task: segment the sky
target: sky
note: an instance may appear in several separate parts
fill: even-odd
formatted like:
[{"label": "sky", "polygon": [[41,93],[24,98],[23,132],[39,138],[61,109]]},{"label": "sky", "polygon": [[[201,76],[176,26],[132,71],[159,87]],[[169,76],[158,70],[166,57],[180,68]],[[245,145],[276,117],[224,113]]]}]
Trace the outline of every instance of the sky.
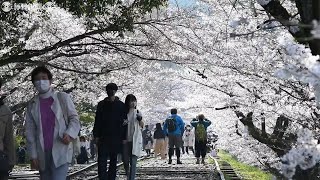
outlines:
[{"label": "sky", "polygon": [[177,4],[182,7],[188,7],[195,4],[196,2],[196,0],[169,0],[169,2],[173,4]]}]

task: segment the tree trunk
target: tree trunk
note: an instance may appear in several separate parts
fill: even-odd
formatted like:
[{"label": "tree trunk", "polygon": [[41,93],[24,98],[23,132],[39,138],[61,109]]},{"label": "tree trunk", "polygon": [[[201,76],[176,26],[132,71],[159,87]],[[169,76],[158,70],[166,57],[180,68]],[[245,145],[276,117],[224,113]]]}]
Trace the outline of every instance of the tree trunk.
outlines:
[{"label": "tree trunk", "polygon": [[[320,1],[318,0],[312,0],[312,15],[313,19],[311,20],[317,20],[319,23],[320,17]],[[316,55],[320,55],[320,39],[313,39],[309,44],[310,48],[312,52],[312,54]]]},{"label": "tree trunk", "polygon": [[291,148],[293,143],[296,142],[296,137],[294,136],[291,137],[289,133],[285,136],[284,136],[286,129],[287,131],[289,119],[282,115],[281,115],[277,118],[277,122],[274,128],[274,132],[271,134],[269,134],[256,127],[253,123],[252,114],[254,113],[250,112],[246,115],[245,116],[242,112],[236,111],[235,110],[235,114],[241,119],[239,119],[244,125],[248,127],[248,131],[249,133],[253,138],[266,145],[270,148],[276,153],[278,157],[281,157],[288,152]]},{"label": "tree trunk", "polygon": [[[310,25],[309,26],[303,26],[303,28],[301,25],[297,31],[295,28],[292,28],[290,23],[291,21],[292,15],[290,15],[286,8],[285,9],[279,0],[272,0],[267,4],[261,6],[265,9],[266,13],[267,12],[271,15],[284,26],[286,26],[288,30],[296,40],[300,43],[304,44],[308,44],[310,48],[313,55],[320,55],[320,40],[316,39],[312,39],[310,31],[312,30],[311,26],[312,22],[312,20],[318,20],[319,22],[320,16],[320,1],[318,0],[295,0],[296,4],[296,6],[298,9],[301,20],[300,19],[300,24],[306,25]],[[311,37],[311,40],[306,41],[306,39],[310,39]]]},{"label": "tree trunk", "polygon": [[314,180],[319,179],[320,174],[319,173],[319,165],[320,167],[319,162],[316,166],[309,169],[303,170],[298,166],[297,166],[295,175],[293,177],[294,180]]}]

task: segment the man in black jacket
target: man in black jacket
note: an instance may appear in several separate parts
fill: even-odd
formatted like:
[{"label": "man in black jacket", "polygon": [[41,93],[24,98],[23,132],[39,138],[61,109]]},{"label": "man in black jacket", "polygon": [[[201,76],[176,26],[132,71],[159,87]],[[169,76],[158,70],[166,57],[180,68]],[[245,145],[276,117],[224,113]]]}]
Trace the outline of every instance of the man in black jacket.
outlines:
[{"label": "man in black jacket", "polygon": [[[15,161],[14,141],[13,130],[12,118],[12,114],[8,106],[4,104],[3,100],[5,97],[3,94],[1,98],[0,96],[0,180],[7,180],[9,175],[9,171],[14,167]],[[2,85],[2,81],[0,79],[0,90]]]},{"label": "man in black jacket", "polygon": [[[126,136],[127,122],[126,123],[127,116],[125,108],[125,104],[116,97],[115,94],[118,89],[117,85],[113,83],[109,83],[106,87],[108,97],[98,103],[93,131],[93,135],[96,140],[98,148],[98,174],[100,180],[114,180],[116,177],[116,169],[117,155],[121,152],[122,148],[122,144],[125,143]],[[109,168],[107,173],[107,160],[110,159]]]}]

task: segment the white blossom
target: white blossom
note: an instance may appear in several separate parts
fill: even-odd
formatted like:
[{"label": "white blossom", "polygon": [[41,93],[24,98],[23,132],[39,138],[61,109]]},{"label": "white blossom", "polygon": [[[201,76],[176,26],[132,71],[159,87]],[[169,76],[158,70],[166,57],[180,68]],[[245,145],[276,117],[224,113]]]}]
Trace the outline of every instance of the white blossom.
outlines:
[{"label": "white blossom", "polygon": [[273,0],[257,0],[258,3],[263,6],[266,5],[272,1]]},{"label": "white blossom", "polygon": [[314,139],[311,131],[307,129],[301,129],[298,134],[297,145],[293,148],[285,155],[281,159],[283,163],[282,166],[282,171],[285,176],[290,179],[294,176],[296,169],[297,166],[304,170],[308,169],[316,165],[320,160],[320,145],[318,144],[316,139]]}]

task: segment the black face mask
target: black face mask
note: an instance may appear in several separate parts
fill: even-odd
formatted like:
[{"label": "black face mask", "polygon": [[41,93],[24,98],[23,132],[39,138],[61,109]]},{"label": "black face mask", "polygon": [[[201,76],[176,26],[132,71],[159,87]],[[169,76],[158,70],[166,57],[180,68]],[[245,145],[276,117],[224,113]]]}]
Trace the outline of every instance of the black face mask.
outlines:
[{"label": "black face mask", "polygon": [[113,90],[107,90],[107,94],[110,98],[111,97],[115,95],[115,91]]}]

